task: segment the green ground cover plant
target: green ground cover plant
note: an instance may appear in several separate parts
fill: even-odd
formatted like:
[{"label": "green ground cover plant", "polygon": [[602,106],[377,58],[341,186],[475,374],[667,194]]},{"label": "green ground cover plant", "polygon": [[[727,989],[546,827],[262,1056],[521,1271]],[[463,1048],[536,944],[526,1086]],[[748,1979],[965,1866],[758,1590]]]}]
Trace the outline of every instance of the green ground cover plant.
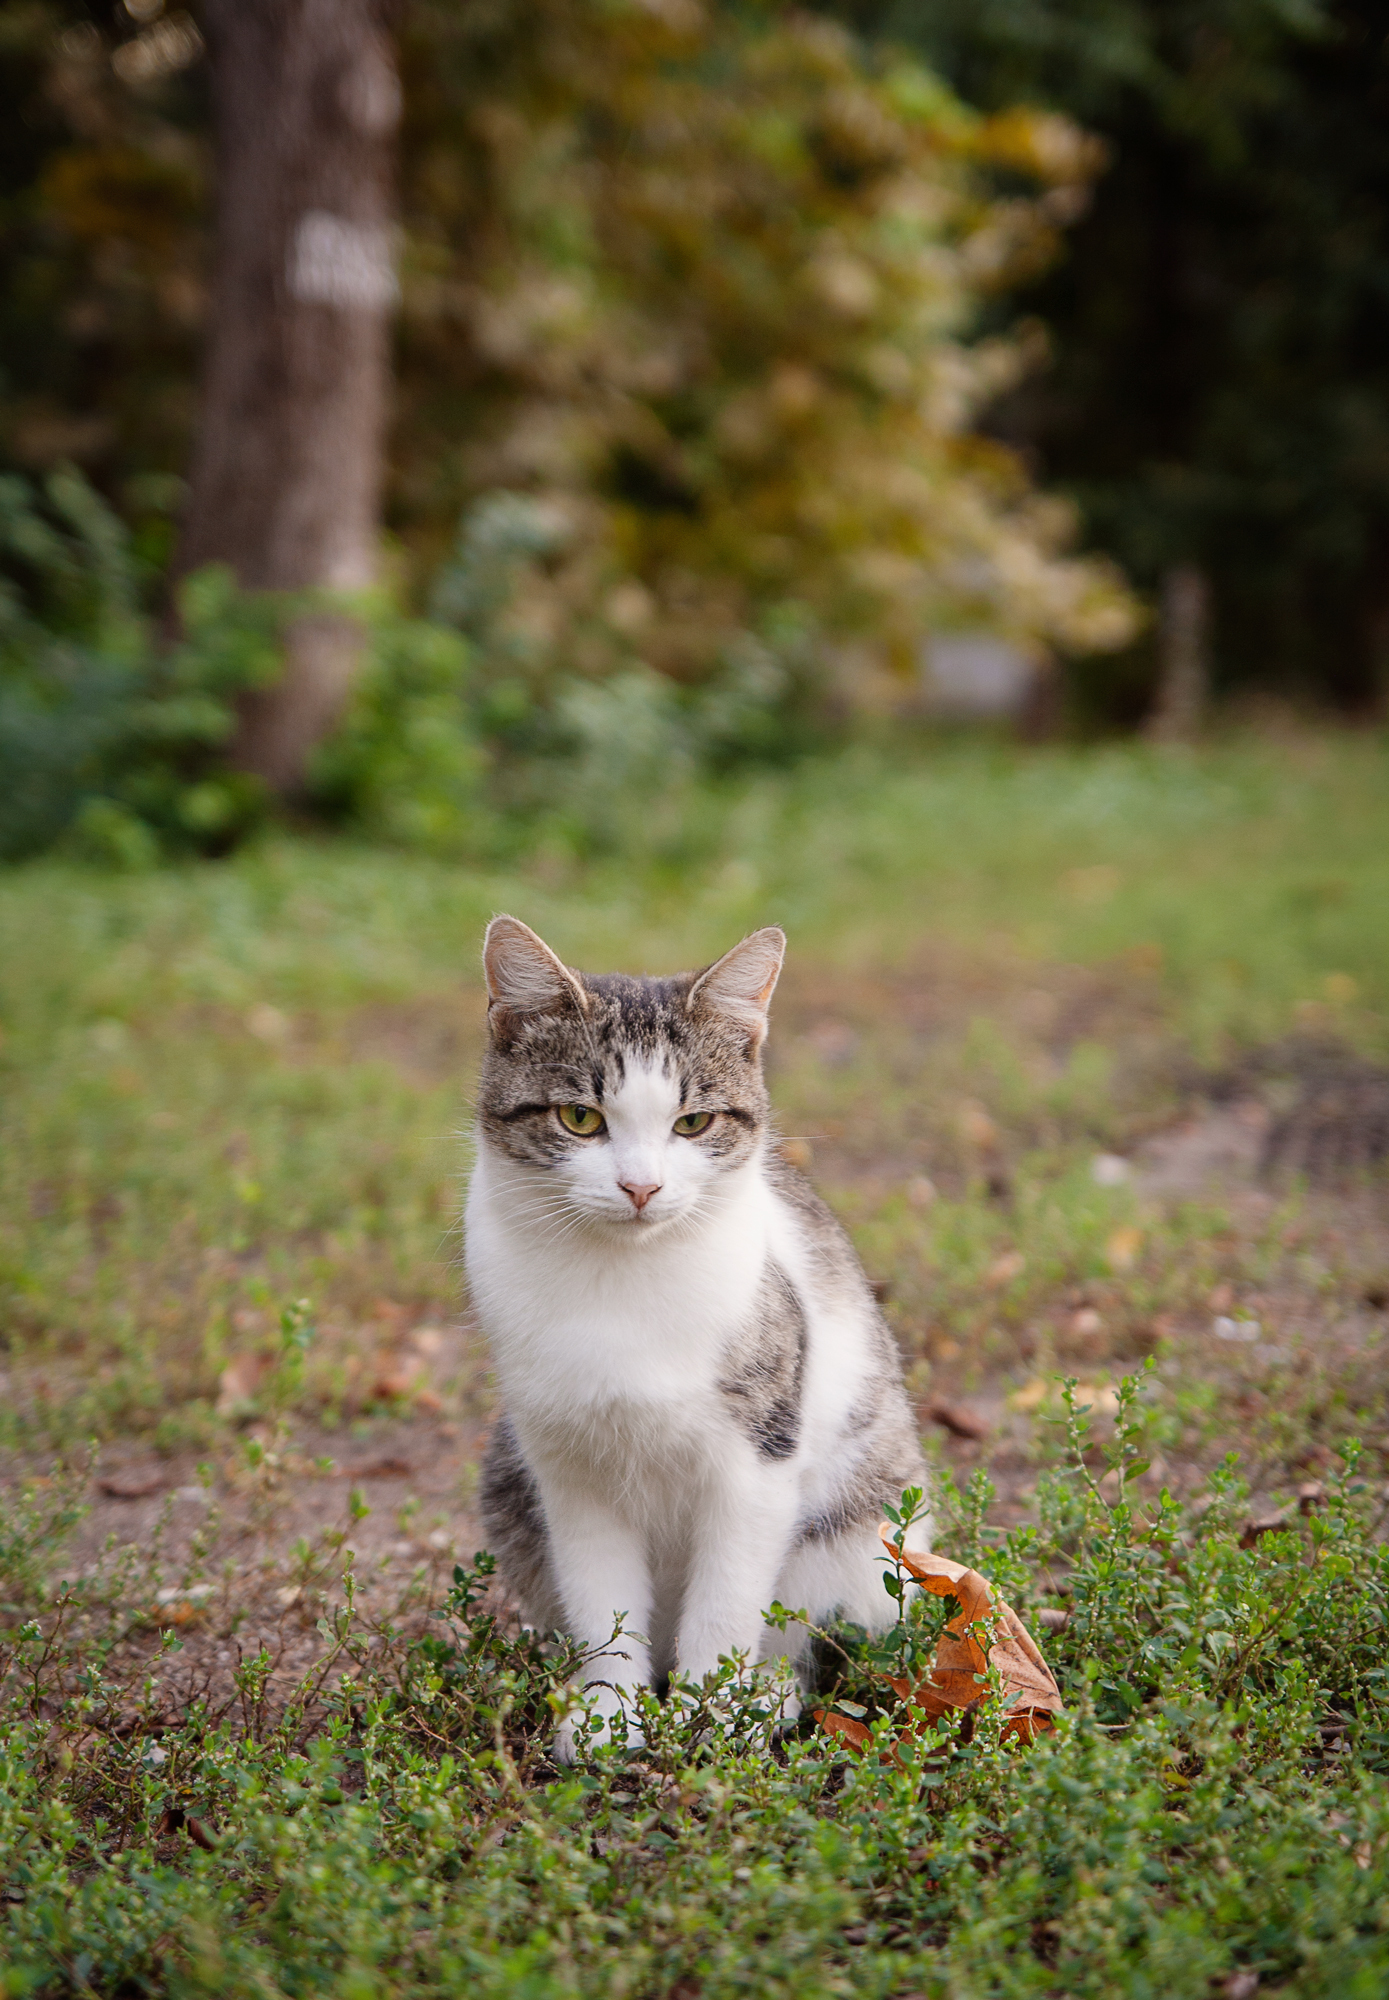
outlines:
[{"label": "green ground cover plant", "polygon": [[[1247,1547],[1238,1531],[1244,1494],[1231,1466],[1194,1513],[1163,1492],[1149,1509],[1133,1506],[1123,1474],[1139,1472],[1131,1379],[1112,1451],[1117,1497],[1107,1503],[1087,1464],[1085,1411],[1070,1397],[1071,1463],[1048,1481],[1039,1528],[979,1548],[1026,1605],[1043,1598],[1074,1607],[1051,1652],[1070,1705],[1054,1736],[1022,1750],[1000,1738],[1001,1711],[986,1704],[952,1728],[853,1759],[811,1723],[778,1728],[776,1705],[740,1665],[647,1711],[647,1745],[594,1751],[577,1772],[555,1772],[545,1754],[570,1660],[563,1647],[509,1632],[486,1608],[487,1559],[464,1571],[427,1624],[356,1618],[349,1572],[319,1596],[324,1655],[284,1706],[266,1710],[267,1654],[243,1657],[227,1697],[157,1721],[158,1654],[132,1659],[129,1637],[160,1573],[126,1562],[50,1593],[33,1571],[37,1534],[63,1525],[29,1501],[6,1560],[5,1769],[0,1838],[7,1888],[6,1993],[326,1993],[669,1994],[1177,1995],[1255,1976],[1283,1994],[1375,1994],[1389,1971],[1384,1634],[1386,1558],[1356,1447],[1349,1445],[1316,1513]],[[854,1635],[845,1634],[849,1693],[856,1693]],[[886,1747],[898,1727],[889,1711],[874,1731]]]},{"label": "green ground cover plant", "polygon": [[[0,876],[0,1442],[1,1972],[5,1995],[413,1993],[960,1996],[1378,1995],[1387,1981],[1384,1481],[1389,1473],[1389,1253],[1381,1166],[1177,1180],[1169,1150],[1286,1114],[1307,1048],[1372,1105],[1385,1058],[1389,820],[1382,739],[1306,734],[1233,738],[1192,753],[906,744],[690,788],[672,821],[595,859],[557,835],[529,857],[476,867],[364,845],[267,833],[224,860],[121,872],[48,857]],[[779,1121],[853,1231],[903,1347],[944,1492],[938,1547],[989,1577],[1039,1638],[1068,1704],[1054,1739],[1019,1747],[987,1705],[906,1762],[852,1756],[811,1724],[778,1736],[771,1701],[742,1671],[651,1710],[647,1745],[557,1773],[545,1754],[567,1668],[563,1648],[519,1632],[476,1550],[468,1482],[491,1392],[458,1314],[454,1232],[482,1007],[474,953],[487,914],[514,907],[577,963],[662,969],[703,959],[758,921],[784,921],[793,949],[770,1044]],[[894,1740],[902,1731],[859,1634],[833,1634],[826,1696]],[[949,1608],[934,1600],[902,1638],[924,1656]]]}]

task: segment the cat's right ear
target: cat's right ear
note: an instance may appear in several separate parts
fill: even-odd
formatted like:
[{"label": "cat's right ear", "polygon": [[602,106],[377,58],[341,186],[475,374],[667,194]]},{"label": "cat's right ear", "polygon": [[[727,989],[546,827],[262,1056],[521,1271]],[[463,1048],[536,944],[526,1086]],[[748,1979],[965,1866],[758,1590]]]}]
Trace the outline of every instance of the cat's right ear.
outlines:
[{"label": "cat's right ear", "polygon": [[589,1001],[578,979],[534,931],[515,917],[504,914],[492,918],[484,939],[483,958],[489,998],[488,1019],[494,1034],[505,1039],[515,1016],[551,1012],[571,1004],[586,1013]]}]

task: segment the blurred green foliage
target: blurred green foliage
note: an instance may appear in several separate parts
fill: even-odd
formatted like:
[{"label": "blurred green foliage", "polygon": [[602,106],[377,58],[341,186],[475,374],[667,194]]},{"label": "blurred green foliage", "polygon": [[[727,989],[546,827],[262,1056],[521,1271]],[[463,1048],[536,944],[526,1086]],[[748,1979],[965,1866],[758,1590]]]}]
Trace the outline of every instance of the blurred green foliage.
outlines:
[{"label": "blurred green foliage", "polygon": [[[1145,586],[1170,562],[1198,560],[1215,581],[1215,671],[1224,685],[1310,687],[1356,706],[1383,692],[1389,653],[1389,8],[1378,0],[1005,0],[834,0],[832,10],[867,32],[912,45],[971,102],[986,108],[1022,102],[1064,109],[1109,146],[1089,214],[1069,233],[1065,256],[1023,298],[1050,328],[1054,360],[993,415],[998,429],[1077,499],[1091,534]],[[1140,657],[1083,676],[1112,720],[1131,720],[1145,700],[1151,667]]]},{"label": "blurred green foliage", "polygon": [[532,543],[525,585],[501,622],[521,678],[598,677],[643,665],[684,686],[712,681],[755,644],[787,678],[794,706],[891,707],[915,675],[922,631],[962,621],[1084,651],[1120,644],[1134,628],[1134,609],[1112,573],[1064,554],[1073,525],[1068,509],[1038,498],[1011,452],[978,434],[977,411],[1027,366],[1027,349],[1005,336],[974,340],[981,309],[1055,253],[1058,221],[1098,165],[1095,150],[1065,119],[1022,112],[981,119],[908,56],[863,47],[830,22],[780,11],[549,5],[463,10],[420,3],[405,16],[406,214],[411,243],[403,307],[396,513],[423,546],[479,492],[527,496]]},{"label": "blurred green foliage", "polygon": [[[1016,455],[978,433],[978,410],[1028,365],[1026,341],[974,338],[980,312],[1047,259],[1099,156],[1079,130],[1053,114],[975,115],[911,57],[874,51],[813,16],[573,4],[462,10],[419,0],[402,17],[404,271],[390,505],[398,598],[431,608],[430,628],[373,604],[373,660],[340,740],[323,748],[312,795],[319,808],[394,838],[448,850],[507,840],[537,818],[571,845],[609,845],[680,812],[681,787],[698,772],[793,754],[849,716],[897,709],[916,692],[923,631],[956,623],[1079,651],[1120,645],[1138,624],[1137,606],[1106,562],[1071,556],[1072,513],[1034,492]],[[11,160],[7,258],[17,277],[14,375],[0,389],[0,450],[31,466],[61,447],[83,462],[129,531],[91,499],[124,570],[128,614],[156,611],[187,424],[151,428],[137,385],[148,367],[188,380],[170,331],[180,314],[201,315],[205,168],[197,31],[187,17],[53,5],[13,18],[2,56],[34,122]],[[12,763],[46,770],[42,797],[0,839],[22,853],[80,822],[86,844],[132,862],[151,845],[222,847],[254,819],[254,794],[224,776],[239,692],[268,678],[270,659],[237,650],[296,612],[201,580],[185,606],[186,643],[163,661],[128,619],[118,673],[95,630],[80,690],[47,641],[49,587],[27,583],[32,658],[7,694]]]},{"label": "blurred green foliage", "polygon": [[[1379,686],[1389,618],[1383,583],[1389,496],[1382,11],[1356,0],[1227,0],[1217,13],[1138,0],[948,0],[926,11],[891,0],[847,0],[814,16],[763,8],[411,3],[401,18],[403,264],[388,502],[394,599],[432,622],[372,606],[373,660],[341,739],[321,754],[313,802],[332,817],[447,852],[546,837],[600,846],[682,813],[676,795],[690,774],[790,756],[909,699],[923,630],[979,625],[1062,650],[1090,714],[1134,722],[1150,697],[1153,646],[1114,570],[1069,553],[1078,521],[1145,586],[1174,561],[1196,558],[1216,581],[1216,671],[1226,684],[1302,684],[1361,702]],[[0,87],[20,111],[0,139],[0,467],[6,466],[4,647],[0,851],[29,852],[81,825],[87,848],[132,863],[159,847],[217,849],[256,821],[256,794],[224,775],[238,692],[271,669],[233,652],[294,609],[208,596],[176,657],[152,657],[191,426],[208,241],[209,140],[202,42],[190,15],[82,0],[32,0],[0,23]],[[1039,495],[1028,475],[1039,466],[1078,503]]]},{"label": "blurred green foliage", "polygon": [[186,580],[179,595],[184,637],[177,645],[158,650],[138,609],[138,571],[127,530],[78,472],[66,467],[37,487],[13,475],[0,481],[0,857],[23,856],[65,838],[79,851],[117,866],[140,867],[168,850],[224,851],[263,815],[265,800],[257,782],[226,767],[225,751],[236,725],[235,697],[278,673],[281,605],[242,594],[229,574],[212,568]]}]

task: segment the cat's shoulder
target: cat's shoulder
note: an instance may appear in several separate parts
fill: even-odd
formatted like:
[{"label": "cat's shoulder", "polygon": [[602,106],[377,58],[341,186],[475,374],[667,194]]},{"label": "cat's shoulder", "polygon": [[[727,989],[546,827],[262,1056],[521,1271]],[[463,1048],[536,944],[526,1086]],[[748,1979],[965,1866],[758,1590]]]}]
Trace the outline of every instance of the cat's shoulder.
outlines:
[{"label": "cat's shoulder", "polygon": [[788,1161],[775,1146],[766,1155],[764,1171],[769,1186],[791,1218],[798,1234],[821,1268],[855,1280],[866,1289],[867,1283],[857,1254],[845,1228],[802,1170]]}]

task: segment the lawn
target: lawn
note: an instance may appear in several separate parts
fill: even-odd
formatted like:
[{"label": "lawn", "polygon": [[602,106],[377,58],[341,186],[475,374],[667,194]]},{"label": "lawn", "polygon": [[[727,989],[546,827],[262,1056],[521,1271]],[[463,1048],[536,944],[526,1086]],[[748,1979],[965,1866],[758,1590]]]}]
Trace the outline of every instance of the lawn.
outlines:
[{"label": "lawn", "polygon": [[[7,1706],[0,1821],[5,1993],[557,1995],[1380,1995],[1389,1984],[1388,1565],[1379,1540],[1389,1454],[1389,757],[1381,737],[1307,733],[1163,754],[1137,747],[1026,752],[968,742],[867,751],[682,797],[604,857],[542,851],[506,872],[285,835],[221,863],[118,876],[40,862],[0,877],[1,1656]],[[792,941],[768,1056],[782,1139],[848,1221],[894,1324],[946,1498],[940,1547],[994,1576],[1041,1637],[1069,1704],[1056,1736],[1023,1749],[989,1717],[893,1756],[852,1759],[811,1723],[782,1742],[746,1675],[652,1715],[649,1749],[557,1774],[544,1757],[564,1656],[518,1632],[497,1583],[473,1574],[472,1482],[491,1395],[455,1265],[470,1086],[482,1034],[479,933],[496,908],[521,914],[578,965],[659,971],[706,960],[757,923],[781,921]],[[863,1646],[849,1634],[838,1697],[892,1740],[902,1729]]]}]

